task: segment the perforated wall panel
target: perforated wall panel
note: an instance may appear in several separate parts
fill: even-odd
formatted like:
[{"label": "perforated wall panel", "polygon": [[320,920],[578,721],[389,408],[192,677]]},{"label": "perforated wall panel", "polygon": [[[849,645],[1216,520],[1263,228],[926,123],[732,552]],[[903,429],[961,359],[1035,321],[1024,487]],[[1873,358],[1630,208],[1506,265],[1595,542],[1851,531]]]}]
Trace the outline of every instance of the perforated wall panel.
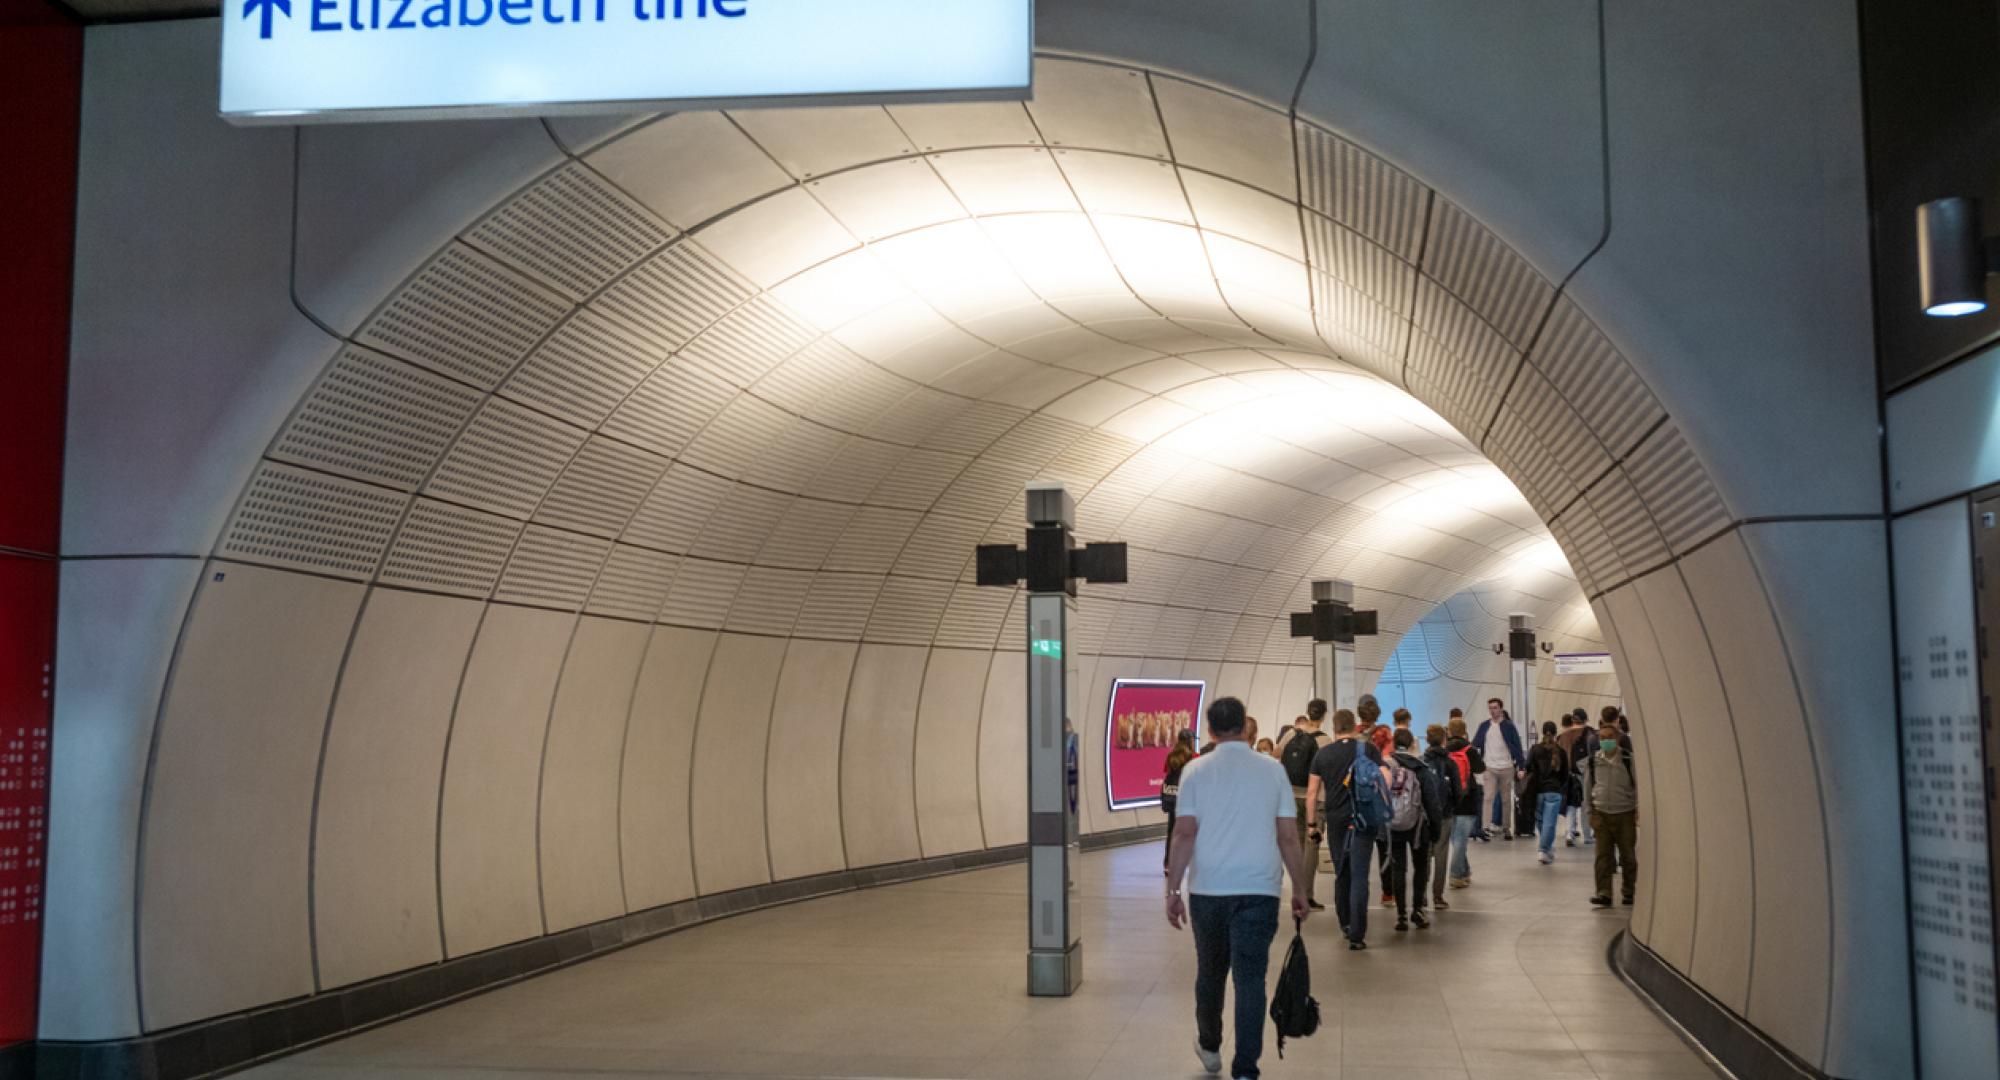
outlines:
[{"label": "perforated wall panel", "polygon": [[1447,199],[1435,200],[1423,259],[1424,271],[1474,310],[1518,348],[1526,350],[1555,291],[1552,286],[1510,247]]},{"label": "perforated wall panel", "polygon": [[620,320],[647,336],[661,352],[676,350],[752,295],[753,286],[693,242],[684,240],[643,263],[603,293],[595,308]]},{"label": "perforated wall panel", "polygon": [[614,546],[597,579],[586,607],[588,613],[650,622],[656,618],[680,564],[677,557],[643,548],[620,544]]},{"label": "perforated wall panel", "polygon": [[791,632],[814,577],[810,572],[757,568],[750,568],[744,578],[727,620],[727,629],[739,632],[787,636]]},{"label": "perforated wall panel", "polygon": [[1677,425],[1669,423],[1656,430],[1629,458],[1624,468],[1675,554],[1682,554],[1701,541],[1706,540],[1729,523],[1730,515],[1702,465],[1686,442]]},{"label": "perforated wall panel", "polygon": [[739,387],[749,387],[814,339],[813,332],[774,303],[761,297],[751,300],[721,320],[687,346],[682,355],[684,362],[700,365]]},{"label": "perforated wall panel", "polygon": [[523,526],[518,522],[479,511],[419,497],[382,566],[381,583],[484,599],[489,595]]},{"label": "perforated wall panel", "polygon": [[492,389],[553,328],[570,306],[554,293],[468,247],[456,244],[447,246],[365,324],[354,340],[486,389]]},{"label": "perforated wall panel", "polygon": [[722,628],[747,568],[743,566],[692,558],[684,560],[671,588],[660,617],[663,623],[700,628]]},{"label": "perforated wall panel", "polygon": [[537,511],[536,520],[608,538],[620,536],[636,509],[668,467],[667,460],[604,437],[591,437],[576,456]]},{"label": "perforated wall panel", "polygon": [[687,553],[708,519],[732,487],[729,481],[683,465],[676,465],[670,468],[634,516],[623,538],[628,542],[672,553]]},{"label": "perforated wall panel", "polygon": [[871,641],[902,644],[930,644],[953,588],[950,582],[890,577],[885,582],[868,621],[865,639]]},{"label": "perforated wall panel", "polygon": [[677,358],[668,361],[637,387],[603,426],[602,431],[667,456],[678,455],[735,396],[737,392],[717,375],[685,364]]},{"label": "perforated wall panel", "polygon": [[1371,154],[1315,126],[1301,121],[1298,130],[1303,189],[1308,206],[1369,238],[1407,261],[1415,262],[1421,243],[1430,191],[1413,178]]},{"label": "perforated wall panel", "polygon": [[838,641],[859,641],[884,580],[880,575],[822,572],[815,577],[794,629],[795,636]]},{"label": "perforated wall panel", "polygon": [[1533,360],[1557,390],[1590,425],[1613,457],[1624,457],[1664,414],[1653,394],[1596,326],[1567,298],[1559,300],[1534,351]]},{"label": "perforated wall panel", "polygon": [[533,525],[525,530],[502,577],[494,598],[501,601],[568,610],[580,609],[599,568],[610,553],[611,543],[605,540]]},{"label": "perforated wall panel", "polygon": [[671,238],[671,228],[580,163],[567,164],[505,203],[466,233],[467,242],[533,275],[577,301],[589,296]]},{"label": "perforated wall panel", "polygon": [[407,496],[373,486],[267,461],[259,467],[225,532],[218,552],[225,557],[317,572],[352,579],[365,579],[371,576],[407,501]]},{"label": "perforated wall panel", "polygon": [[497,397],[487,403],[453,447],[426,487],[426,493],[511,516],[526,518],[581,446],[585,434],[580,430]]},{"label": "perforated wall panel", "polygon": [[506,383],[503,393],[588,428],[599,424],[663,361],[665,353],[623,324],[586,309],[563,324]]},{"label": "perforated wall panel", "polygon": [[415,489],[478,404],[480,394],[466,386],[364,348],[344,347],[281,434],[270,455],[275,458],[407,490]]}]

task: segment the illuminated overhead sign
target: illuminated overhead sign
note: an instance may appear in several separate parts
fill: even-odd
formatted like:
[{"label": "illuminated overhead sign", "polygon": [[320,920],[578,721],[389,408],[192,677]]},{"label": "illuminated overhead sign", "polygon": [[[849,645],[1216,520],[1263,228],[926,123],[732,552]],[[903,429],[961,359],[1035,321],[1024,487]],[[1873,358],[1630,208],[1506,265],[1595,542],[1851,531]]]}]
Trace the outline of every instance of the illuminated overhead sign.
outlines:
[{"label": "illuminated overhead sign", "polygon": [[1560,676],[1583,675],[1615,675],[1611,654],[1599,652],[1600,653],[1560,653],[1555,655],[1556,674]]},{"label": "illuminated overhead sign", "polygon": [[226,0],[223,21],[221,113],[239,123],[648,111],[669,107],[1024,98],[1030,85],[1033,0]]}]

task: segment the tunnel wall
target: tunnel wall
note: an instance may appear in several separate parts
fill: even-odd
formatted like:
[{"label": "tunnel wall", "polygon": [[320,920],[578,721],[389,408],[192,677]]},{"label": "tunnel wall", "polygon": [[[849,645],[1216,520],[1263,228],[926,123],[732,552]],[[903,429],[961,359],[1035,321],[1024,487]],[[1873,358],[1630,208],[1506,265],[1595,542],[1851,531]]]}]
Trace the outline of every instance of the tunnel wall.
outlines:
[{"label": "tunnel wall", "polygon": [[[689,625],[653,627],[602,605],[568,611],[357,584],[333,574],[207,562],[257,469],[281,499],[290,478],[258,458],[387,288],[522,184],[625,127],[625,121],[459,124],[412,139],[393,128],[234,131],[213,123],[212,24],[94,29],[89,42],[63,592],[49,951],[42,1033],[51,1040],[120,1038],[725,885],[916,856],[1005,840],[1021,816],[999,795],[933,785],[921,766],[978,748],[981,775],[1009,767],[1001,725],[981,723],[970,740],[948,718],[1011,715],[1010,651],[902,640],[786,641],[700,614],[715,582],[675,578]],[[1893,781],[1841,771],[1823,753],[1894,755],[1883,621],[1839,617],[1886,597],[1867,329],[1858,122],[1851,21],[1803,3],[1759,9],[1570,5],[1538,21],[1453,5],[1433,17],[1322,3],[1320,54],[1298,109],[1431,181],[1520,252],[1526,269],[1481,305],[1542,360],[1565,355],[1524,310],[1630,360],[1658,398],[1587,464],[1598,481],[1543,509],[1577,568],[1615,653],[1645,761],[1644,883],[1633,935],[1718,1005],[1829,1075],[1883,1075],[1908,1068],[1907,991],[1897,861]],[[1207,4],[1068,5],[1045,12],[1044,45],[1182,70],[1282,103],[1301,63],[1298,7],[1265,2],[1223,24]],[[1301,656],[1259,640],[1240,660],[1129,655],[1086,661],[1087,724],[1115,673],[1197,675],[1277,716],[1307,683]],[[1454,390],[1415,367],[1394,376],[1449,417],[1506,419],[1512,381]],[[1662,487],[1655,450],[1637,452],[1672,414],[1670,454],[1703,462],[1718,491]],[[1624,405],[1579,397],[1563,411],[1518,419],[1547,433],[1599,423]],[[416,821],[436,801],[436,836],[383,835],[384,814]],[[1145,819],[1104,813],[1090,791],[1085,826],[1107,830]],[[337,871],[360,866],[394,884],[377,897]],[[1480,444],[1519,475],[1498,422]],[[1745,761],[1810,763],[1752,783]],[[1718,100],[1749,93],[1767,102],[1752,118]],[[334,688],[342,669],[373,673],[354,695]],[[134,160],[165,162],[140,189],[127,176]],[[357,493],[351,525],[379,512]],[[1767,407],[1809,393],[1809,410]]]}]

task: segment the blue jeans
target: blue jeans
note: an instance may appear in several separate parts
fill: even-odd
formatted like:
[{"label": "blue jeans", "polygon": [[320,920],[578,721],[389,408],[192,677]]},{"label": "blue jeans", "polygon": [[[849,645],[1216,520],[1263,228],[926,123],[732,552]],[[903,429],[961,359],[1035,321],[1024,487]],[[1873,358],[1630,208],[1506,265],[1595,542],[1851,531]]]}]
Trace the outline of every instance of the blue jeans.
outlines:
[{"label": "blue jeans", "polygon": [[1451,841],[1450,877],[1465,881],[1471,877],[1468,852],[1470,838],[1479,821],[1478,815],[1455,815],[1452,826]]},{"label": "blue jeans", "polygon": [[1545,792],[1538,797],[1537,809],[1539,850],[1546,853],[1552,851],[1558,824],[1562,813],[1563,797],[1560,792]]},{"label": "blue jeans", "polygon": [[1368,912],[1372,902],[1369,886],[1370,873],[1377,839],[1376,833],[1351,827],[1334,834],[1335,846],[1333,856],[1336,878],[1335,910],[1339,920],[1351,941],[1365,940]]},{"label": "blue jeans", "polygon": [[1226,984],[1233,975],[1235,990],[1235,1050],[1230,1072],[1233,1077],[1258,1078],[1265,1020],[1267,971],[1270,949],[1278,927],[1279,898],[1259,895],[1210,896],[1190,895],[1188,902],[1198,964],[1195,989],[1198,1040],[1203,1049],[1220,1052],[1222,1037],[1222,1011]]}]

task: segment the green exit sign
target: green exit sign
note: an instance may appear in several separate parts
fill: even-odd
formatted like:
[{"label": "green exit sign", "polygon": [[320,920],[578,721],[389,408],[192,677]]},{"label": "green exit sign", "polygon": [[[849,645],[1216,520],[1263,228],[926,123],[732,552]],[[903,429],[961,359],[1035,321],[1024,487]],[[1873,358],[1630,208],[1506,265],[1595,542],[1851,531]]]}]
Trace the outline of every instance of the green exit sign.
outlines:
[{"label": "green exit sign", "polygon": [[1061,658],[1063,654],[1062,643],[1060,639],[1032,639],[1031,644],[1031,650],[1034,655],[1056,658]]}]

